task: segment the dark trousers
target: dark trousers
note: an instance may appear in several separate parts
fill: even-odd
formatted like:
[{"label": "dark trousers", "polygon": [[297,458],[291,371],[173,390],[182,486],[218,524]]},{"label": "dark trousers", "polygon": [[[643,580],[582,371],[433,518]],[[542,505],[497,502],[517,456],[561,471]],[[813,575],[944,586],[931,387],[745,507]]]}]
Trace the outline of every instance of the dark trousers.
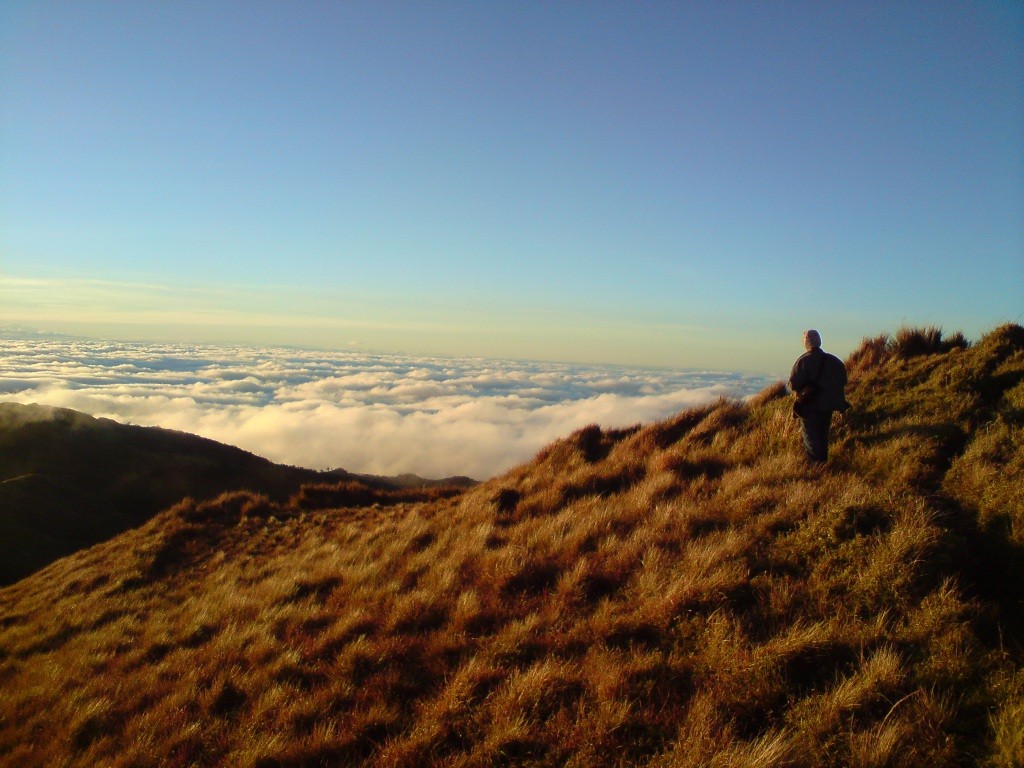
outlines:
[{"label": "dark trousers", "polygon": [[829,432],[833,411],[823,411],[807,410],[801,418],[803,442],[809,461],[813,464],[823,464],[827,461]]}]

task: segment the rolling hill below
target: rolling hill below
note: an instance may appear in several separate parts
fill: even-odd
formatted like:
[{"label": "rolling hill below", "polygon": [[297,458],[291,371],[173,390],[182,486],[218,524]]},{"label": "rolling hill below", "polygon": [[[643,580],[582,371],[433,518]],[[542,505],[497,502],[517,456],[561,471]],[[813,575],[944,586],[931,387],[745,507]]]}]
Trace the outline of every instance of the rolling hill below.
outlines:
[{"label": "rolling hill below", "polygon": [[1016,766],[1024,756],[1024,328],[1006,324],[973,344],[925,328],[869,339],[847,361],[854,414],[836,426],[832,461],[825,472],[807,468],[781,384],[744,403],[723,401],[655,424],[610,432],[589,426],[543,449],[532,462],[455,495],[406,499],[324,482],[279,501],[253,491],[179,503],[145,523],[0,590],[0,764],[12,766],[451,766],[807,766]]},{"label": "rolling hill below", "polygon": [[158,428],[126,425],[67,409],[0,402],[0,584],[11,583],[57,559],[143,523],[155,514],[187,497],[203,501],[230,490],[250,490],[284,502],[304,484],[348,482],[384,489],[420,487],[433,484],[472,483],[463,477],[437,483],[413,476],[391,478],[352,474],[343,470],[323,472],[275,464],[245,451],[190,434]]}]

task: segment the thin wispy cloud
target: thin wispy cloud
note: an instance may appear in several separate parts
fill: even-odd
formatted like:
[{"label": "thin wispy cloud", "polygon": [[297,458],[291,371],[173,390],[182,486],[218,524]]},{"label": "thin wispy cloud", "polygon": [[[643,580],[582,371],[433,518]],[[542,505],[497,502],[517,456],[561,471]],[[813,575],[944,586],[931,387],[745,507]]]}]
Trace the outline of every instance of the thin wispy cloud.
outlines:
[{"label": "thin wispy cloud", "polygon": [[256,347],[110,342],[45,337],[0,338],[0,340],[0,399],[66,407],[123,422],[182,430],[238,446],[278,462],[321,469],[343,467],[351,471],[390,474],[409,472],[431,477],[463,474],[479,478],[489,477],[527,459],[547,443],[589,423],[612,427],[661,419],[679,410],[722,397],[744,397],[766,386],[766,378],[727,373],[391,355]]}]

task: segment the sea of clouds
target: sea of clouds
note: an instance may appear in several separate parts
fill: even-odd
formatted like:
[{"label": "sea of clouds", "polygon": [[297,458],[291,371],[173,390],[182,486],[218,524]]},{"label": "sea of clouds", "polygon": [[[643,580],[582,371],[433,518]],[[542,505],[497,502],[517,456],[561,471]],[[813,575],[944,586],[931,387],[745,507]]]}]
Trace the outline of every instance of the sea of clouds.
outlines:
[{"label": "sea of clouds", "polygon": [[237,446],[280,463],[322,469],[343,467],[349,471],[387,475],[411,472],[427,477],[462,475],[486,479],[532,457],[541,447],[587,424],[617,427],[662,419],[680,410],[723,397],[742,398],[771,384],[768,378],[724,372],[638,369],[623,367],[406,356],[358,352],[154,343],[109,342],[39,336],[17,338],[0,333],[0,400],[65,407],[126,423],[182,430]]}]

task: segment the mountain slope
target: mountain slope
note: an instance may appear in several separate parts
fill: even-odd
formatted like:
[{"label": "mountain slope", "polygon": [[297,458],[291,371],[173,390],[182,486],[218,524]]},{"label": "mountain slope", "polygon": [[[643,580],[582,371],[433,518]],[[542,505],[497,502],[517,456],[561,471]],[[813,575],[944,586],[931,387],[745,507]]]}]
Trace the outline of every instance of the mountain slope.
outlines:
[{"label": "mountain slope", "polygon": [[202,500],[213,498],[226,491],[246,489],[283,502],[306,484],[336,484],[343,482],[385,491],[434,487],[469,486],[475,482],[465,477],[432,481],[408,474],[393,478],[349,473],[343,469],[321,472],[276,464],[240,449],[186,433],[152,427],[125,425],[68,409],[0,402],[0,585],[15,581],[53,561],[138,525],[186,497]]},{"label": "mountain slope", "polygon": [[256,494],[231,494],[206,503],[184,502],[137,529],[65,559],[0,592],[0,763],[7,765],[216,766],[322,766],[345,765],[877,766],[1018,765],[1024,756],[1021,576],[1024,517],[1020,496],[1024,418],[1024,328],[1004,325],[973,345],[923,330],[870,340],[849,361],[854,418],[837,426],[833,463],[825,473],[806,468],[783,388],[771,388],[747,404],[724,402],[648,426],[610,432],[588,427],[544,449],[535,460],[450,499],[356,506],[326,489],[278,504]]},{"label": "mountain slope", "polygon": [[302,484],[322,480],[324,475],[310,470],[281,466],[236,448],[189,434],[162,429],[123,425],[108,419],[98,419],[68,409],[0,402],[0,584],[9,583],[66,554],[108,538],[147,519],[185,497],[210,498],[228,490],[250,488],[284,500]]}]

